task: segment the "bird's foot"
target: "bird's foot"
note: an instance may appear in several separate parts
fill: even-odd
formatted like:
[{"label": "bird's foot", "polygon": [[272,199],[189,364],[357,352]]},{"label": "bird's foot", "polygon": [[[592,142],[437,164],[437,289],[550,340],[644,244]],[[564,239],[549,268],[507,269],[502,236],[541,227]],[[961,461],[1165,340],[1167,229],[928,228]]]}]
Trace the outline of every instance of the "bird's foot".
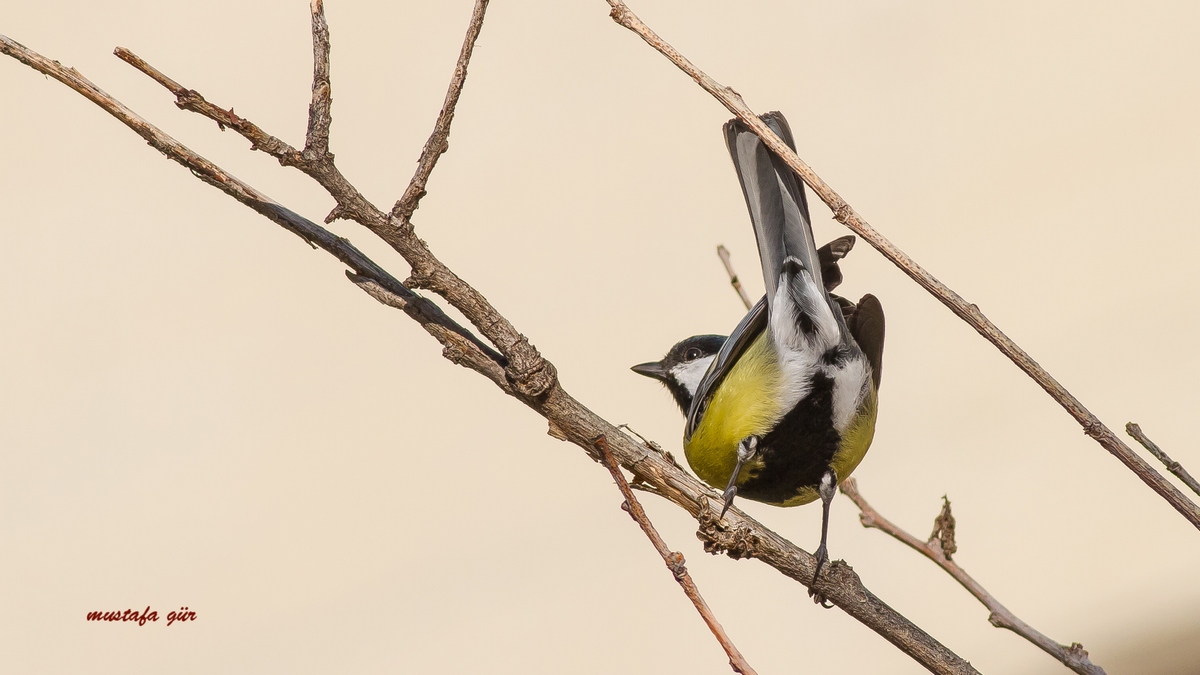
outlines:
[{"label": "bird's foot", "polygon": [[758,441],[758,436],[750,436],[740,442],[737,451],[737,462],[728,482],[727,488],[723,491],[724,504],[721,514],[722,519],[731,506],[737,491],[737,480],[743,464],[754,457],[757,451]]},{"label": "bird's foot", "polygon": [[829,561],[826,545],[821,544],[816,553],[816,569],[808,591],[809,596],[813,598],[814,602],[827,609],[834,606],[816,587],[822,567]]}]

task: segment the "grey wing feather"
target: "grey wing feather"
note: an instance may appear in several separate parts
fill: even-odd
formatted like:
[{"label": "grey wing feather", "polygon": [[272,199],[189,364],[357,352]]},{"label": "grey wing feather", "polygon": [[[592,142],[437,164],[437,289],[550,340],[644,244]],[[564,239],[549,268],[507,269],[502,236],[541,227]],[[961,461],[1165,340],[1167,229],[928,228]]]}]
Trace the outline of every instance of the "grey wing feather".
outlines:
[{"label": "grey wing feather", "polygon": [[[819,287],[823,287],[822,272],[813,238],[805,192],[795,174],[740,120],[734,119],[725,124],[726,142],[735,166],[754,228],[768,297],[774,298],[777,283],[785,261],[790,257],[796,258],[811,274]],[[795,148],[789,125],[781,113],[771,112],[762,116],[763,121],[790,147]]]},{"label": "grey wing feather", "polygon": [[699,425],[708,404],[708,400],[715,391],[726,374],[755,339],[766,329],[768,316],[766,296],[763,296],[745,316],[724,343],[698,386],[687,415],[684,437],[686,442]]},{"label": "grey wing feather", "polygon": [[885,323],[883,311],[880,303],[876,297],[867,293],[861,298],[848,321],[850,332],[871,365],[874,384],[878,390],[881,380],[883,352],[885,333]]}]

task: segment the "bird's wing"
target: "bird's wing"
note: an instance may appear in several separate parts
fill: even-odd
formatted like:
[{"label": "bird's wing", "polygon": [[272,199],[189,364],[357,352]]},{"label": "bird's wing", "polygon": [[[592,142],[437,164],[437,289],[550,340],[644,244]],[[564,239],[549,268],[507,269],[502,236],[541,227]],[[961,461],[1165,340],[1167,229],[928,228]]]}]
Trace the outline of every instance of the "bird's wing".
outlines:
[{"label": "bird's wing", "polygon": [[684,437],[686,441],[698,427],[711,397],[724,377],[745,351],[766,328],[768,317],[766,296],[763,296],[746,315],[724,343],[698,386],[687,415]]},{"label": "bird's wing", "polygon": [[883,311],[880,303],[876,297],[867,293],[859,301],[848,324],[850,332],[871,365],[873,382],[878,390],[881,380],[883,352],[885,333],[885,323]]},{"label": "bird's wing", "polygon": [[[736,118],[726,123],[724,128],[726,139],[743,191],[756,236],[767,296],[774,299],[777,284],[785,261],[790,257],[796,258],[813,277],[818,287],[823,287],[821,267],[812,233],[805,191],[796,176],[743,122]],[[789,124],[780,112],[771,112],[762,116],[763,121],[790,147],[795,148]]]}]

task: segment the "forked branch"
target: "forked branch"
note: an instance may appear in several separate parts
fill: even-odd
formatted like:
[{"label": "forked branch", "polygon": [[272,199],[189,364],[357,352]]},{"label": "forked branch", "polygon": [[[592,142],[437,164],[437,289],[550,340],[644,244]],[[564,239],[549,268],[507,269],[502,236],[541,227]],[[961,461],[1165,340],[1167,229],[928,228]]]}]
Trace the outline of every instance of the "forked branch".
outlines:
[{"label": "forked branch", "polygon": [[498,354],[428,300],[414,293],[394,277],[363,254],[346,239],[335,235],[322,227],[288,209],[180,143],[101,90],[75,70],[45,58],[0,34],[0,51],[65,84],[112,115],[144,139],[150,146],[190,170],[193,175],[297,235],[310,244],[328,252],[363,277],[370,279],[393,294],[405,300],[404,311],[440,340],[452,334],[481,351],[499,358]]},{"label": "forked branch", "polygon": [[[721,497],[676,466],[672,461],[633,440],[571,397],[558,383],[553,366],[476,290],[443,265],[416,235],[407,217],[396,217],[377,208],[364,198],[334,166],[331,154],[311,159],[240,117],[211,105],[165,78],[156,78],[190,109],[207,115],[246,136],[259,149],[273,153],[283,164],[295,166],[314,178],[338,203],[330,217],[352,218],[377,234],[413,265],[412,283],[402,284],[360,262],[353,280],[382,302],[404,309],[444,344],[447,358],[477,370],[548,420],[553,435],[571,441],[597,458],[593,440],[603,435],[615,460],[667,499],[687,510],[701,524],[698,534],[709,553],[725,553],[735,558],[757,558],[806,586],[813,577],[815,562],[813,557],[735,508],[720,519]],[[0,51],[70,86],[122,121],[161,152],[192,170],[197,176],[293,231],[297,231],[275,203],[252,195],[251,189],[141,119],[76,73],[0,35]],[[822,594],[934,673],[971,674],[976,669],[871,594],[847,565],[834,562],[822,579]],[[446,325],[423,314],[433,304],[408,290],[415,285],[433,290],[459,309],[503,355],[492,359],[485,356],[490,349],[458,324]],[[340,259],[349,254],[338,242],[346,243],[312,223],[314,230],[329,247]]]}]

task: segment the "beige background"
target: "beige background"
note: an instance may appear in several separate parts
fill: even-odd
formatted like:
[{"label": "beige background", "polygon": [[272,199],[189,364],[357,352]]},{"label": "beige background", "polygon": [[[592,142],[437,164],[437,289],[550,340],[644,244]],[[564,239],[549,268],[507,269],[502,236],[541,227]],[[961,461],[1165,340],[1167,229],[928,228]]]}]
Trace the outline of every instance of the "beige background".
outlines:
[{"label": "beige background", "polygon": [[[543,421],[475,375],[442,361],[437,344],[401,314],[382,307],[344,280],[341,266],[158,156],[125,128],[69,90],[6,58],[0,64],[0,314],[0,669],[6,672],[341,673],[447,672],[728,673],[725,659],[629,517],[606,473],[575,448],[548,438]],[[714,77],[739,89],[754,109],[786,111],[803,157],[887,236],[983,310],[1115,429],[1134,419],[1178,459],[1200,471],[1195,441],[1197,294],[1195,186],[1200,177],[1200,8],[1194,3],[741,2],[638,0],[632,8]],[[724,242],[753,291],[761,292],[751,230],[718,129],[728,114],[638,39],[609,21],[604,1],[496,0],[488,15],[447,154],[415,219],[421,234],[444,260],[489,297],[558,366],[564,386],[600,413],[677,449],[681,421],[665,390],[627,371],[690,333],[728,331],[743,313],[713,253]],[[962,565],[1021,616],[1061,642],[1081,641],[1110,673],[1200,673],[1200,534],[1095,444],[1011,363],[865,245],[845,263],[847,295],[876,292],[889,315],[886,370],[877,442],[856,476],[868,499],[923,537],[945,493],[954,501]],[[176,111],[167,93],[110,55],[116,45],[128,47],[179,81],[296,144],[302,139],[311,65],[307,3],[216,0],[200,3],[44,1],[0,5],[0,32],[71,66],[231,172],[315,220],[333,205],[314,184],[196,116]],[[398,197],[437,112],[470,11],[470,2],[331,3],[335,102],[332,146],[345,173],[380,206]],[[916,673],[919,666],[842,613],[814,608],[802,588],[761,564],[704,555],[683,513],[649,497],[648,507],[670,545],[683,551],[704,594],[758,672]],[[830,549],[855,567],[870,588],[986,673],[1066,672],[1030,645],[987,624],[985,611],[941,571],[877,532],[861,529],[848,499],[835,503]],[[184,604],[199,613],[193,625],[95,625],[83,621],[88,610],[149,606],[163,614]],[[819,510],[742,505],[809,550],[818,538]],[[343,222],[335,227],[402,277],[408,270],[363,231]],[[844,233],[817,205],[817,239]]]}]

